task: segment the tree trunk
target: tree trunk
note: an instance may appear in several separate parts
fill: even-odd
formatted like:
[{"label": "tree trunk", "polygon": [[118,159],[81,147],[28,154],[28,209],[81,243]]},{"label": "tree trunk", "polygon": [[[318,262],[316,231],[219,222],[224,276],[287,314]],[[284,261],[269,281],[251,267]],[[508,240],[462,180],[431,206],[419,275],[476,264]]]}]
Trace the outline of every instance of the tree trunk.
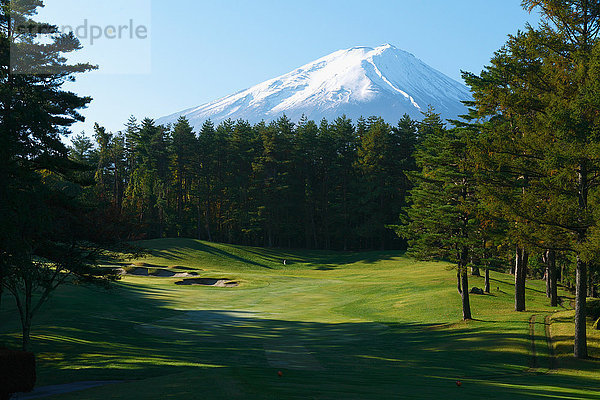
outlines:
[{"label": "tree trunk", "polygon": [[588,357],[587,348],[586,321],[587,270],[587,265],[577,256],[576,283],[576,295],[575,318],[574,356],[580,359],[584,359]]},{"label": "tree trunk", "polygon": [[490,287],[490,269],[488,268],[486,268],[485,273],[485,286],[484,290],[486,293],[490,293],[491,292]]},{"label": "tree trunk", "polygon": [[273,237],[272,232],[270,227],[269,226],[267,233],[268,246],[269,248],[273,247]]},{"label": "tree trunk", "polygon": [[32,308],[33,292],[31,283],[26,276],[23,280],[23,297],[22,299],[17,290],[11,290],[16,302],[17,307],[18,309],[22,327],[22,351],[30,351],[31,343],[30,337],[32,317]]},{"label": "tree trunk", "polygon": [[462,292],[461,294],[462,302],[463,320],[470,320],[472,319],[470,306],[469,293],[468,273],[466,267],[461,268],[461,278]]},{"label": "tree trunk", "polygon": [[457,270],[457,285],[458,293],[461,294],[462,294],[461,278],[461,274],[460,267]]},{"label": "tree trunk", "polygon": [[474,276],[480,277],[481,275],[479,267],[473,266],[471,269],[471,274]]},{"label": "tree trunk", "polygon": [[202,239],[202,216],[200,202],[199,200],[197,207],[197,227],[196,225],[197,233],[197,239],[200,240]]},{"label": "tree trunk", "polygon": [[547,298],[550,298],[551,294],[551,286],[550,273],[549,258],[549,254],[550,250],[546,250],[542,255],[542,262],[545,266],[544,276],[543,279],[545,282],[545,286],[546,294]]},{"label": "tree trunk", "polygon": [[31,347],[31,340],[30,336],[31,330],[31,318],[29,315],[22,319],[22,350],[25,351],[30,351]]},{"label": "tree trunk", "polygon": [[549,295],[550,301],[552,307],[556,307],[558,305],[557,284],[556,256],[555,250],[548,250],[546,255],[547,267],[547,294]]},{"label": "tree trunk", "polygon": [[592,285],[592,275],[588,270],[587,277],[587,297],[591,297]]},{"label": "tree trunk", "polygon": [[528,258],[528,254],[526,250],[518,247],[516,252],[515,273],[515,311],[525,311],[525,288]]},{"label": "tree trunk", "polygon": [[515,255],[515,259],[511,266],[510,274],[515,275],[516,267],[516,266],[519,262],[520,257],[519,248],[518,246],[516,249]]}]

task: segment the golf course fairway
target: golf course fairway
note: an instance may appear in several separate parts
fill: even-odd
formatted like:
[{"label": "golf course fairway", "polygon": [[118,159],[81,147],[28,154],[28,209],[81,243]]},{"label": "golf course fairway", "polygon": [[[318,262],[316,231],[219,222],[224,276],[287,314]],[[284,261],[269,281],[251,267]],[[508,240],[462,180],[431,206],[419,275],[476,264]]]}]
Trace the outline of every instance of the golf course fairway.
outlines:
[{"label": "golf course fairway", "polygon": [[[31,337],[38,362],[38,387],[87,381],[119,381],[89,389],[46,397],[52,399],[448,399],[461,398],[512,399],[531,398],[600,399],[600,355],[600,334],[589,327],[588,345],[592,359],[583,361],[572,358],[573,315],[570,292],[560,291],[561,306],[550,308],[543,281],[527,281],[527,312],[513,312],[513,276],[492,271],[491,294],[470,296],[474,321],[461,322],[461,301],[456,289],[456,275],[448,263],[418,262],[396,251],[358,253],[268,249],[210,243],[188,239],[161,239],[136,243],[152,251],[148,257],[136,261],[136,269],[161,276],[126,275],[109,289],[74,284],[60,288],[35,318]],[[19,321],[11,298],[6,294],[0,310],[0,341],[11,347],[19,346]],[[470,286],[483,287],[483,278],[470,277]],[[223,282],[223,286],[210,286],[215,282]]]}]

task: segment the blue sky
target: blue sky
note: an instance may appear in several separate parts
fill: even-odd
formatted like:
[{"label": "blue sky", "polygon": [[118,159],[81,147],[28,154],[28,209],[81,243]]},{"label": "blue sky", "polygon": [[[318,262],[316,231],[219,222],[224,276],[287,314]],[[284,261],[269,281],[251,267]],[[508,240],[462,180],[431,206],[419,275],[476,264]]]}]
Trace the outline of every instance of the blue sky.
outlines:
[{"label": "blue sky", "polygon": [[[506,40],[507,35],[524,27],[527,21],[535,23],[538,18],[523,11],[518,0],[235,0],[204,1],[200,0],[125,0],[119,1],[77,0],[79,4],[105,4],[101,8],[79,6],[79,10],[64,4],[70,0],[47,0],[45,9],[40,12],[40,19],[52,22],[69,17],[76,21],[84,16],[104,24],[133,20],[149,25],[149,39],[133,49],[134,42],[112,42],[112,49],[101,45],[86,46],[85,55],[101,65],[100,71],[80,76],[68,89],[95,99],[84,113],[87,121],[72,128],[76,132],[84,130],[89,134],[95,121],[113,131],[121,130],[129,115],[155,118],[216,99],[282,74],[334,51],[359,45],[372,46],[390,43],[413,54],[428,64],[456,80],[460,80],[460,70],[479,72]],[[115,73],[114,62],[129,57],[138,62],[128,62],[124,73]]]}]

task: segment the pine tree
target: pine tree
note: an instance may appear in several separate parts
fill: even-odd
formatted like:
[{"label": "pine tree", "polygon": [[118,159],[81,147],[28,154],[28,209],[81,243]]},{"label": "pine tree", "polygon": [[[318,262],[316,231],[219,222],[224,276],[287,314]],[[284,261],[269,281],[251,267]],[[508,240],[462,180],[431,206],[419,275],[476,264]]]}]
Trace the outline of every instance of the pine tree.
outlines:
[{"label": "pine tree", "polygon": [[259,139],[255,129],[246,121],[240,120],[236,122],[233,132],[227,141],[227,184],[225,189],[227,202],[226,221],[229,242],[235,241],[250,244],[254,243],[250,240],[255,236],[251,220],[251,214],[255,204],[252,191],[254,180],[252,165],[259,152]]},{"label": "pine tree", "polygon": [[483,242],[480,231],[480,224],[474,211],[478,205],[475,182],[467,169],[469,160],[468,151],[468,142],[472,133],[467,129],[455,129],[447,130],[438,115],[429,110],[420,124],[419,139],[415,154],[416,163],[419,170],[411,175],[414,185],[409,197],[410,206],[406,211],[409,220],[403,225],[397,227],[398,233],[409,239],[410,254],[422,259],[445,259],[455,263],[457,269],[458,289],[461,295],[463,319],[467,320],[472,318],[470,305],[468,275],[467,268],[473,256],[481,247]]},{"label": "pine tree", "polygon": [[264,228],[266,242],[267,246],[284,245],[289,246],[291,242],[290,219],[293,213],[294,193],[291,187],[293,182],[290,178],[292,170],[292,162],[294,125],[285,115],[260,130],[262,146],[262,153],[253,164],[253,169],[257,176],[257,182],[262,194],[259,200],[258,216],[262,221]]},{"label": "pine tree", "polygon": [[298,158],[298,167],[299,181],[303,185],[302,207],[303,213],[304,237],[304,247],[309,248],[317,248],[319,244],[316,219],[318,215],[318,211],[319,175],[317,170],[319,163],[319,129],[315,122],[303,116],[300,120],[296,129],[295,153]]},{"label": "pine tree", "polygon": [[332,202],[332,207],[334,214],[334,237],[339,246],[344,250],[348,250],[352,228],[354,216],[350,209],[355,209],[354,203],[356,199],[354,192],[356,188],[351,184],[355,179],[355,170],[354,166],[357,158],[357,150],[358,144],[356,139],[355,130],[351,120],[344,115],[334,121],[329,131],[331,135],[332,149],[334,153],[330,161],[332,165],[334,192]]},{"label": "pine tree", "polygon": [[180,117],[174,126],[171,136],[170,154],[171,158],[170,164],[171,178],[174,188],[175,199],[176,227],[176,233],[178,237],[185,236],[191,236],[194,229],[189,225],[188,221],[193,220],[191,217],[192,208],[191,199],[193,186],[197,180],[197,155],[199,150],[198,141],[194,132],[188,121],[185,117]]},{"label": "pine tree", "polygon": [[405,203],[405,198],[410,185],[406,176],[407,172],[414,169],[414,162],[412,154],[416,141],[416,129],[413,122],[406,115],[395,129],[380,118],[371,117],[367,122],[365,132],[361,134],[355,166],[359,173],[358,184],[359,201],[362,218],[361,234],[366,237],[377,238],[377,243],[372,243],[370,247],[377,247],[384,249],[386,245],[394,236],[387,226],[394,223],[397,219]]},{"label": "pine tree", "polygon": [[71,159],[79,163],[91,165],[95,163],[93,159],[93,151],[94,147],[93,143],[89,137],[82,132],[72,138],[71,142],[71,146],[69,149],[69,155]]},{"label": "pine tree", "polygon": [[[215,138],[216,134],[212,121],[207,120],[203,125],[199,134],[198,141],[199,145],[198,160],[198,168],[199,180],[197,188],[197,205],[198,209],[197,216],[197,228],[198,238],[205,237],[208,241],[213,241],[212,228],[214,221],[214,203],[215,197],[214,193],[215,189],[215,163],[214,159],[216,142]],[[204,231],[205,235],[201,232]]]}]

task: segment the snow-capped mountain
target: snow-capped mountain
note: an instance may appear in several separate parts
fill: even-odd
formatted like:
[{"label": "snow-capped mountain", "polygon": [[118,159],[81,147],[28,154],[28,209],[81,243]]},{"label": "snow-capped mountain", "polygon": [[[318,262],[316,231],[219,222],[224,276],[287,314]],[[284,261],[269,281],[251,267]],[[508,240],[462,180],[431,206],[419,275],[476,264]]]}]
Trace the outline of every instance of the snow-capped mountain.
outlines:
[{"label": "snow-capped mountain", "polygon": [[343,114],[355,121],[361,116],[367,117],[373,115],[381,116],[390,123],[396,123],[405,113],[418,120],[431,104],[443,118],[454,118],[466,112],[466,107],[460,102],[471,99],[470,92],[465,86],[430,67],[410,53],[388,44],[376,48],[358,47],[337,51],[286,74],[221,99],[158,119],[159,124],[173,123],[181,116],[187,117],[191,124],[197,128],[207,119],[211,119],[215,124],[227,119],[244,119],[253,123],[273,120],[285,113],[293,122],[297,122],[303,114],[316,121],[326,118],[332,120]]}]

